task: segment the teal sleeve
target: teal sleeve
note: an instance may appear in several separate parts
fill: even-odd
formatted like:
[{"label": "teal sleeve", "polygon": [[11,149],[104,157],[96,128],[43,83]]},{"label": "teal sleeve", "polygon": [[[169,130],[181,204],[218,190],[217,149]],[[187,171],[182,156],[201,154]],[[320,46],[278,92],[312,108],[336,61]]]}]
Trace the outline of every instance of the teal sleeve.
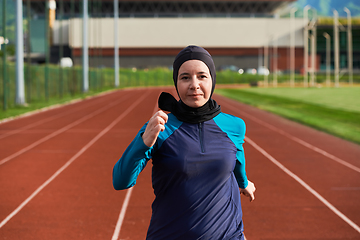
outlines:
[{"label": "teal sleeve", "polygon": [[145,124],[138,133],[134,139],[131,143],[127,148],[119,160],[118,160],[113,169],[113,185],[116,190],[121,190],[129,188],[135,185],[137,178],[140,173],[145,167],[149,159],[151,159],[152,149],[145,145],[142,138],[142,135],[145,130],[147,124]]},{"label": "teal sleeve", "polygon": [[236,162],[235,167],[233,171],[237,181],[239,188],[245,189],[248,185],[248,180],[246,175],[245,164],[245,157],[243,145],[245,137],[246,127],[245,122],[241,119],[232,115],[222,113],[217,116],[214,119],[217,124],[228,136],[235,145],[237,150],[236,157]]},{"label": "teal sleeve", "polygon": [[238,183],[239,187],[240,188],[245,189],[248,185],[248,180],[246,175],[245,166],[245,160],[244,151],[242,147],[241,151],[239,148],[237,154],[237,159],[236,164],[234,170],[234,174]]},{"label": "teal sleeve", "polygon": [[238,128],[239,134],[235,144],[237,148],[237,153],[236,155],[237,159],[236,164],[234,170],[234,174],[237,180],[238,184],[240,188],[245,189],[248,185],[248,180],[246,175],[245,164],[245,157],[243,145],[245,137],[246,127],[244,121],[240,119],[239,123],[239,130]]}]

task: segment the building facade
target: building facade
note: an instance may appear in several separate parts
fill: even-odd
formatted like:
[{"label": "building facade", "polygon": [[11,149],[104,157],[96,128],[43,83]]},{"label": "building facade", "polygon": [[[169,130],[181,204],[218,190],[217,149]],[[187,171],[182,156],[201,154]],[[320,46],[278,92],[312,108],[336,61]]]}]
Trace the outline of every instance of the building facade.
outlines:
[{"label": "building facade", "polygon": [[[293,47],[295,54],[295,72],[301,72],[304,66],[304,27],[307,23],[301,18],[292,19],[279,17],[281,11],[288,11],[293,0],[285,1],[272,0],[264,1],[233,0],[227,1],[212,0],[202,1],[177,1],[119,0],[118,39],[120,62],[120,67],[135,67],[140,68],[159,67],[170,67],[177,52],[184,47],[191,44],[199,45],[207,49],[213,56],[216,66],[233,65],[244,69],[262,67],[266,62],[271,71],[276,64],[279,71],[290,71],[290,52]],[[56,18],[51,30],[51,62],[58,63],[60,55],[71,57],[76,65],[82,63],[82,1],[72,0],[56,1]],[[89,1],[88,41],[89,45],[89,64],[93,67],[114,67],[114,61],[114,4],[112,0]],[[317,50],[316,59],[316,69],[324,69],[325,57],[324,40],[322,34],[324,26],[318,26],[316,41]],[[32,6],[35,12],[39,13],[37,18],[31,22],[35,26],[47,25],[41,15],[45,10],[45,2],[40,0],[32,0]],[[345,68],[346,47],[340,47],[340,58],[343,62],[341,66]],[[357,65],[356,60],[359,52],[354,44],[354,69]],[[38,49],[43,45],[33,42],[32,49]],[[353,37],[360,30],[353,29]],[[311,63],[311,58],[309,53],[309,66]]]}]

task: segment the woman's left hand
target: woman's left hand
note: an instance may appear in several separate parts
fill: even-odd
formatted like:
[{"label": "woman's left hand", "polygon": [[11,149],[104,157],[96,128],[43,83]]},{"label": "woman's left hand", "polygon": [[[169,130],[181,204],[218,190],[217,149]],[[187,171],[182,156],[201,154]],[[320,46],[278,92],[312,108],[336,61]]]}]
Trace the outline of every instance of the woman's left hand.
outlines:
[{"label": "woman's left hand", "polygon": [[250,202],[252,202],[255,198],[254,193],[256,189],[254,183],[248,180],[248,185],[245,189],[241,189],[240,192],[241,193],[250,198]]}]

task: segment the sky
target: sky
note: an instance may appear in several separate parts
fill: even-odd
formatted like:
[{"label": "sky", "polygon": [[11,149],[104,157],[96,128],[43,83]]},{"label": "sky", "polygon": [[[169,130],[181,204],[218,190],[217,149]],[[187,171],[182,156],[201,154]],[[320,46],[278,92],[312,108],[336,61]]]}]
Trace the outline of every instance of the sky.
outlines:
[{"label": "sky", "polygon": [[[306,5],[309,5],[317,10],[318,17],[319,16],[327,16],[332,17],[333,15],[333,9],[337,10],[340,17],[346,17],[346,12],[344,11],[344,7],[346,7],[350,10],[352,18],[353,17],[360,17],[360,0],[297,0],[293,5],[299,9],[303,9]],[[297,15],[303,14],[300,12]]]}]

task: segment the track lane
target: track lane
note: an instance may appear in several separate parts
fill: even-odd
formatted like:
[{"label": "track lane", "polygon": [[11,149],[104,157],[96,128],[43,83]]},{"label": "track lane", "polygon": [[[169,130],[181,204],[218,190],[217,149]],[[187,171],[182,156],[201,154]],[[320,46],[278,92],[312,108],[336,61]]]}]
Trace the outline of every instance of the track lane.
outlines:
[{"label": "track lane", "polygon": [[[113,191],[111,184],[111,170],[117,159],[139,129],[151,115],[145,112],[153,110],[159,91],[155,89],[142,109],[138,108],[133,111],[117,125],[95,143],[75,161],[48,186],[41,191],[18,215],[3,228],[0,228],[0,235],[13,239],[19,236],[26,236],[30,239],[45,239],[49,238],[62,239],[108,239],[112,236],[126,191]],[[299,184],[271,162],[246,141],[245,148],[248,175],[257,185],[256,202],[249,204],[247,198],[242,197],[245,231],[248,240],[261,239],[359,239],[359,235],[354,230]],[[339,179],[331,179],[327,178],[340,170],[340,176],[346,175],[344,183],[349,183],[354,177],[349,169],[330,159],[291,140],[286,137],[263,126],[242,115],[245,112],[282,128],[286,132],[319,147],[340,158],[356,165],[356,152],[359,148],[346,142],[312,130],[307,134],[303,127],[278,117],[238,103],[233,105],[238,111],[225,107],[232,102],[215,95],[216,100],[221,104],[224,112],[236,115],[244,119],[247,125],[247,136],[274,157],[305,180],[311,182],[310,186],[325,195],[329,195],[330,202],[337,202],[336,206],[349,209],[349,216],[352,211],[355,219],[359,208],[356,187],[347,186],[347,190],[341,185],[336,187],[333,183],[339,183]],[[151,212],[152,191],[151,184],[151,167],[149,164],[140,175],[130,200],[119,239],[141,239],[145,236]],[[107,121],[100,119],[87,121],[85,125],[67,130],[66,140],[62,140],[57,143],[69,147],[75,138],[70,136],[85,134],[93,134],[100,131],[98,127]],[[305,156],[320,166],[322,171],[302,171],[303,160],[288,160],[297,155]],[[48,142],[39,151],[46,151],[51,156],[58,155],[60,150],[53,147],[54,143]],[[344,200],[344,194],[354,200],[355,205]],[[2,168],[16,162],[11,161],[0,167],[0,177]],[[109,113],[102,117],[115,119],[113,114]],[[335,194],[339,191],[347,191],[348,193]],[[34,172],[30,176],[42,173],[40,169],[38,173]],[[341,152],[344,147],[346,152]],[[30,163],[27,167],[32,168]]]},{"label": "track lane", "polygon": [[[16,118],[12,121],[6,119],[0,122],[0,139],[19,133],[40,125],[57,119],[75,113],[80,110],[84,108],[84,103],[80,100],[75,101],[71,101],[71,102],[61,106],[45,108],[38,111],[35,111],[18,118]],[[107,99],[102,98],[98,99],[99,95],[92,100],[89,99],[87,102],[88,103],[86,107],[90,107],[90,106],[108,101]],[[66,111],[63,110],[62,107],[67,107]],[[31,122],[25,118],[31,118],[32,118]],[[49,116],[46,116],[45,113],[50,113]],[[22,121],[24,121],[26,125],[22,125]],[[42,113],[44,114],[37,114]]]},{"label": "track lane", "polygon": [[249,203],[248,199],[242,197],[242,204],[244,216],[244,220],[245,234],[249,240],[272,239],[282,239],[286,240],[299,239],[336,239],[340,240],[347,239],[356,239],[360,236],[351,227],[332,212],[323,204],[304,188],[261,154],[259,151],[252,147],[249,143],[245,143],[245,147],[249,179],[255,182],[257,189],[255,202]]},{"label": "track lane", "polygon": [[[121,144],[121,142],[130,140],[129,134],[136,134],[139,128],[131,128],[131,124],[123,123],[129,121],[134,124],[137,113],[134,114],[134,109],[127,109],[116,114],[122,116],[121,121],[109,129],[109,131],[100,138],[86,151],[77,158],[64,172],[51,182],[51,186],[44,188],[41,193],[34,198],[34,201],[30,201],[27,205],[14,219],[21,218],[27,218],[29,213],[25,214],[26,210],[31,209],[37,209],[38,219],[41,219],[41,224],[26,229],[25,238],[33,236],[45,236],[44,239],[64,239],[64,237],[71,239],[105,239],[110,238],[112,231],[115,226],[117,214],[116,211],[121,205],[118,196],[124,197],[123,190],[115,194],[111,184],[111,170],[117,159],[119,148],[116,144],[116,140],[120,142],[120,152],[125,144]],[[64,232],[53,236],[52,227],[53,224],[58,224]],[[4,228],[6,231],[7,227],[15,229],[17,221],[14,220],[11,224],[10,221]],[[134,99],[141,99],[141,96],[135,95]],[[142,92],[142,97],[145,98],[147,93]],[[144,121],[140,118],[142,126]],[[65,213],[70,210],[70,215]],[[53,216],[57,216],[57,222]],[[135,100],[132,105],[137,104]],[[142,111],[147,112],[144,108]],[[109,119],[109,117],[103,117]]]},{"label": "track lane", "polygon": [[328,201],[321,195],[305,182],[299,177],[287,168],[277,160],[269,154],[262,148],[254,142],[249,138],[247,136],[246,141],[253,147],[262,154],[273,163],[288,175],[295,180],[313,195],[327,207],[334,213],[353,228],[359,233],[360,233],[360,227],[341,212]]},{"label": "track lane", "polygon": [[[340,197],[331,190],[334,186],[343,187],[349,186],[357,187],[360,182],[360,175],[355,171],[336,162],[331,159],[312,150],[294,141],[291,141],[283,135],[273,129],[266,128],[262,125],[258,125],[259,121],[254,121],[253,118],[261,119],[261,121],[267,121],[269,114],[259,111],[255,112],[251,107],[220,98],[225,101],[227,109],[234,114],[239,116],[245,120],[248,130],[247,135],[268,152],[297,175],[303,179],[330,202],[334,204],[338,209],[358,225],[360,221],[359,216],[359,211],[358,202],[360,198],[360,191],[348,191],[344,193]],[[277,121],[274,123],[282,126],[287,125],[296,124],[289,121],[285,124],[286,120],[276,116],[269,116]],[[316,135],[316,131],[303,126],[295,126],[300,128],[302,134],[310,131],[310,134]],[[353,152],[345,155],[353,156],[355,153]],[[251,161],[247,153],[247,162]],[[359,234],[356,229],[354,233],[357,236]],[[248,111],[252,111],[250,119]],[[340,142],[343,144],[341,139],[334,139]],[[334,232],[334,229],[329,229],[329,232]],[[350,143],[350,149],[354,146]],[[356,153],[359,149],[354,148]],[[340,152],[336,148],[335,152]],[[237,108],[231,107],[236,105]],[[321,223],[326,225],[326,222]]]},{"label": "track lane", "polygon": [[[19,151],[23,151],[30,147],[35,143],[44,141],[56,132],[60,133],[71,127],[77,121],[80,123],[79,119],[86,119],[86,115],[90,115],[100,110],[109,107],[118,101],[116,98],[116,94],[110,94],[110,96],[104,96],[104,100],[100,98],[89,99],[89,102],[85,101],[77,103],[73,105],[68,105],[66,109],[60,108],[54,109],[50,111],[23,118],[17,119],[13,121],[0,124],[0,130],[3,134],[0,137],[0,165],[10,160],[17,155],[13,152]],[[44,119],[39,119],[39,115],[44,115]],[[107,102],[106,106],[103,105]],[[125,92],[126,95],[129,92]]]},{"label": "track lane", "polygon": [[[34,191],[40,185],[47,179],[72,156],[76,153],[91,139],[102,130],[101,126],[105,127],[123,111],[125,111],[129,105],[136,101],[136,96],[132,98],[125,97],[125,101],[118,103],[121,105],[113,105],[100,115],[95,115],[87,120],[95,124],[92,128],[84,129],[83,125],[76,125],[73,129],[69,129],[69,132],[64,132],[38,145],[30,151],[25,152],[6,164],[0,167],[0,197],[1,205],[0,218],[4,217]],[[87,130],[80,133],[74,134],[71,130]],[[103,121],[104,117],[108,122]]]},{"label": "track lane", "polygon": [[[260,125],[269,129],[277,132],[287,136],[290,140],[295,141],[289,138],[289,136],[305,143],[302,145],[309,145],[316,148],[321,152],[325,152],[332,156],[330,157],[342,160],[346,159],[347,162],[356,168],[360,168],[360,164],[359,159],[360,149],[359,145],[345,140],[343,140],[328,134],[303,125],[262,110],[243,104],[231,99],[230,99],[217,95],[215,96],[226,104],[235,104],[240,109],[246,108],[246,111],[240,112],[241,117],[257,122]],[[230,108],[234,111],[233,107]],[[262,117],[255,117],[260,116]]]},{"label": "track lane", "polygon": [[[342,163],[335,161],[331,158],[318,152],[303,146],[294,141],[288,141],[287,137],[279,133],[273,129],[267,129],[255,124],[258,131],[265,132],[264,136],[256,138],[256,142],[263,146],[266,146],[267,151],[281,161],[285,165],[290,167],[294,173],[303,177],[310,185],[315,187],[319,193],[331,202],[338,206],[340,211],[352,219],[358,225],[360,225],[360,210],[356,207],[360,198],[360,191],[355,189],[360,189],[360,175],[356,168],[350,168]],[[331,148],[338,152],[345,141],[336,138],[339,143]],[[351,152],[344,153],[346,155],[352,156],[360,154],[359,147]],[[304,132],[314,131],[315,130],[302,126]],[[255,129],[251,126],[252,121],[246,120],[250,124],[250,128]],[[337,192],[334,192],[334,188],[339,189]],[[354,160],[348,157],[346,160]],[[280,135],[275,138],[274,135]],[[319,169],[321,172],[319,175]],[[339,190],[344,189],[344,191]]]}]

